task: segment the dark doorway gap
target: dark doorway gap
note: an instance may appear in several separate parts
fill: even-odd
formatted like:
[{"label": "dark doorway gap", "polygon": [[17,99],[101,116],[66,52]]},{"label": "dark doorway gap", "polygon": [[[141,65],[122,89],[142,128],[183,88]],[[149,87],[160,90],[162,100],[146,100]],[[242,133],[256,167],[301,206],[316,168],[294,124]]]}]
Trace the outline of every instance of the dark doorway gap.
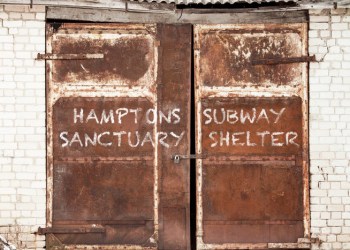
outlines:
[{"label": "dark doorway gap", "polygon": [[[196,247],[196,159],[190,159],[190,228],[191,246],[192,250],[198,249]],[[195,97],[194,64],[194,40],[193,27],[191,37],[192,38],[191,45],[191,90],[190,117],[190,154],[196,154],[196,140],[195,111],[196,108]]]}]

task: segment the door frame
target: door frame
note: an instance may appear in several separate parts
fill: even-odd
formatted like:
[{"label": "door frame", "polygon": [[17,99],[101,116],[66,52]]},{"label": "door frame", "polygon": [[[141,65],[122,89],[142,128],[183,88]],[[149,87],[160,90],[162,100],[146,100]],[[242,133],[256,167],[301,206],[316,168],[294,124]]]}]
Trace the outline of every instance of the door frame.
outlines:
[{"label": "door frame", "polygon": [[[308,17],[307,11],[268,12],[246,13],[222,13],[218,12],[210,13],[201,13],[201,11],[191,10],[184,10],[180,13],[171,11],[171,13],[167,12],[162,14],[142,13],[114,10],[85,9],[60,7],[47,7],[47,18],[55,20],[90,21],[107,23],[111,22],[132,23],[137,23],[141,19],[145,23],[186,23],[194,25],[199,24],[235,24],[239,23],[250,24],[269,23],[307,23]],[[309,178],[309,161],[308,122],[308,65],[303,75],[303,89],[299,94],[303,100],[303,135],[303,185],[304,195],[303,199],[304,205],[304,234],[305,238],[310,238],[310,211]],[[48,177],[47,196],[48,200],[47,213],[47,225],[50,226],[52,221],[52,214],[50,201],[52,198],[52,179]],[[307,54],[307,34],[308,26],[305,24],[305,31],[306,37],[304,47]],[[48,176],[52,176],[52,172],[48,169]],[[52,160],[48,158],[48,166]],[[196,144],[199,145],[198,139],[196,139]],[[50,144],[50,138],[48,138],[48,144]],[[48,148],[48,154],[52,153]],[[198,122],[198,118],[196,118],[195,122]],[[201,160],[196,161],[200,164]],[[195,99],[198,96],[196,92]],[[198,224],[198,216],[196,220]],[[235,247],[243,247],[238,245]],[[47,79],[50,77],[47,74]]]}]

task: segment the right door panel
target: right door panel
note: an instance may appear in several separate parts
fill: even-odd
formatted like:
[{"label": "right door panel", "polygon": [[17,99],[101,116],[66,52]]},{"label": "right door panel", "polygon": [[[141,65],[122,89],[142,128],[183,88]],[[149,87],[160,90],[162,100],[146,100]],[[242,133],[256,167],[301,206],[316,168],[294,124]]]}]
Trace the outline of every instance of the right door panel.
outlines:
[{"label": "right door panel", "polygon": [[[197,249],[232,249],[245,247],[267,248],[279,245],[283,248],[290,247],[298,247],[301,238],[309,237],[308,191],[307,90],[307,63],[279,63],[283,59],[307,56],[306,35],[306,24],[265,24],[263,25],[197,25],[194,29],[196,104],[196,152],[205,158],[197,160]],[[276,64],[268,65],[256,63],[267,58]]]}]

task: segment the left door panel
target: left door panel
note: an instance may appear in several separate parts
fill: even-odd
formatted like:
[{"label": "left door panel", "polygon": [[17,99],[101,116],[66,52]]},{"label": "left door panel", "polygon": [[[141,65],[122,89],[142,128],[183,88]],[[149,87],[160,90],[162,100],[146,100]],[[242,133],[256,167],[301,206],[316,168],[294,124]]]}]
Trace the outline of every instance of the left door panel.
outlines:
[{"label": "left door panel", "polygon": [[[168,131],[164,123],[174,124],[184,122],[181,127],[186,131],[188,125],[185,118],[181,122],[180,108],[173,107],[163,110],[159,86],[162,80],[164,68],[159,65],[162,60],[162,38],[158,31],[163,29],[159,25],[117,24],[65,24],[47,24],[47,53],[51,58],[61,60],[47,60],[47,176],[48,180],[47,231],[47,247],[79,248],[148,249],[159,249],[159,240],[162,236],[163,231],[161,199],[162,165],[168,166],[160,156],[166,154],[164,151],[188,144],[188,137]],[[189,200],[181,200],[176,205],[187,210]],[[188,100],[182,99],[184,103],[176,104],[186,107]],[[186,222],[181,234],[185,235],[187,230]],[[183,177],[185,184],[187,177],[186,173]]]}]

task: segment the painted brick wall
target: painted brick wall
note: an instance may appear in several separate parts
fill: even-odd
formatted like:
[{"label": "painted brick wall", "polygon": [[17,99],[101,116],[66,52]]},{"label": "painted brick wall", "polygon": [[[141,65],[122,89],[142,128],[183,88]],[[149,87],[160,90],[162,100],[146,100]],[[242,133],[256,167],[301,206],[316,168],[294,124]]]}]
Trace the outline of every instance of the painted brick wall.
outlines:
[{"label": "painted brick wall", "polygon": [[[0,6],[0,234],[20,249],[40,249],[45,245],[44,238],[33,234],[37,227],[45,225],[45,91],[44,61],[34,61],[36,54],[45,51],[44,8],[36,6],[32,9],[27,6]],[[323,242],[320,246],[314,245],[312,249],[350,249],[350,168],[349,164],[350,154],[350,10],[334,10],[310,11],[309,52],[317,55],[318,63],[310,63],[310,133],[311,183],[311,231],[313,237],[319,237]]]},{"label": "painted brick wall", "polygon": [[324,243],[318,248],[315,244],[314,249],[350,249],[350,167],[349,163],[350,157],[350,9],[310,11],[309,52],[317,55],[318,63],[311,63],[310,68],[310,133],[311,183],[311,232],[314,237],[319,237]]},{"label": "painted brick wall", "polygon": [[45,198],[46,194],[45,188],[46,184],[45,177],[45,74],[44,62],[35,60],[37,53],[45,51],[45,19],[44,8],[36,6],[31,9],[27,6],[0,5],[0,235],[16,245],[18,249],[37,249],[44,246],[44,237],[32,234],[41,225],[45,225]]}]

